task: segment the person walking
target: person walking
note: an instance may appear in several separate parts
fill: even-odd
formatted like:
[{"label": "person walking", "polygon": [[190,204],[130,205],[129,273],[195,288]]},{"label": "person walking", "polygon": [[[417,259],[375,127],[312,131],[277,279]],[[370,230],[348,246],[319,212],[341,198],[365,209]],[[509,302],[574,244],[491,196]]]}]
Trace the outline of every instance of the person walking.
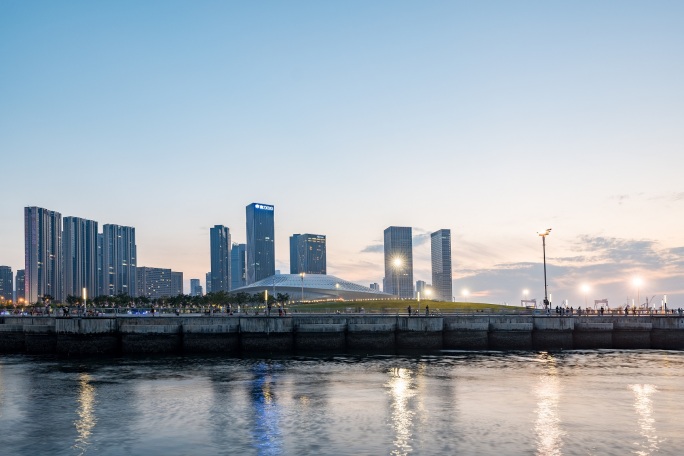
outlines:
[{"label": "person walking", "polygon": [[425,310],[425,315],[426,317],[429,316],[429,307],[427,304]]}]

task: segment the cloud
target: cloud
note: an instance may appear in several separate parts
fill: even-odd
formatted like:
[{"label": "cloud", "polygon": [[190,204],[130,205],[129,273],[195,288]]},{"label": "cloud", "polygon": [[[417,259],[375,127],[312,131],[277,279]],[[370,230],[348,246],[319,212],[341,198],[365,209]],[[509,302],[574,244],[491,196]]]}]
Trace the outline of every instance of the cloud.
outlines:
[{"label": "cloud", "polygon": [[[664,248],[656,241],[647,239],[626,239],[584,235],[576,238],[571,245],[571,255],[547,259],[547,275],[549,290],[554,296],[554,302],[559,303],[566,298],[576,306],[583,305],[585,297],[588,304],[593,305],[593,300],[608,298],[611,306],[623,305],[636,298],[636,290],[632,282],[633,276],[640,276],[645,281],[640,293],[642,303],[646,297],[655,296],[658,303],[664,293],[673,307],[684,307],[684,247]],[[482,296],[482,300],[488,302],[519,302],[523,289],[530,289],[530,298],[543,299],[544,287],[543,263],[509,262],[483,268],[458,269],[454,271],[454,293],[459,294],[462,287],[469,288],[474,296]],[[592,291],[586,296],[579,290],[582,283],[588,283]]]},{"label": "cloud", "polygon": [[367,246],[361,250],[361,253],[380,253],[384,252],[384,245],[382,244],[372,244]]}]

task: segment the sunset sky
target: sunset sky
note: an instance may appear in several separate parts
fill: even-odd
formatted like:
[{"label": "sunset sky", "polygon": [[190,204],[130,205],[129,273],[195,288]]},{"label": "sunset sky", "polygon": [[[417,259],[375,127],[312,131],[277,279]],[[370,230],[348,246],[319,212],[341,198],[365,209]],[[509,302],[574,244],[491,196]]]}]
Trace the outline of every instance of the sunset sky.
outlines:
[{"label": "sunset sky", "polygon": [[684,1],[487,1],[372,1],[303,2],[173,1],[62,2],[6,0],[0,3],[0,153],[4,199],[0,199],[0,263],[19,270],[24,264],[23,207],[40,206],[71,216],[136,227],[139,266],[164,267],[184,272],[184,279],[203,278],[209,267],[209,228],[217,223],[228,226],[235,242],[245,242],[245,206],[255,201],[275,205],[277,269],[289,273],[289,235],[302,232],[327,235],[328,273],[366,285],[383,280],[382,233],[389,225],[414,227],[414,279],[430,282],[429,232],[446,227],[453,231],[454,295],[466,287],[475,301],[518,303],[526,287],[536,299],[543,299],[542,244],[536,232],[552,227],[547,243],[549,286],[555,304],[585,305],[581,284],[590,284],[589,300],[607,298],[614,307],[637,297],[632,278],[641,276],[640,298],[667,295],[672,307],[684,307]]}]

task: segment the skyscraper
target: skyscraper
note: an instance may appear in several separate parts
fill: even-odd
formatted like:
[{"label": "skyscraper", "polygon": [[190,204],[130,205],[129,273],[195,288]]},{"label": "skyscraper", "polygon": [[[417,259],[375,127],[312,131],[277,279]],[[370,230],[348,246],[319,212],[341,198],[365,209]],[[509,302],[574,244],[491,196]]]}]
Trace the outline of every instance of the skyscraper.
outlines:
[{"label": "skyscraper", "polygon": [[63,250],[64,295],[81,296],[84,287],[87,291],[87,297],[95,297],[99,293],[97,264],[98,258],[97,240],[98,236],[98,222],[75,217],[64,217],[62,241]]},{"label": "skyscraper", "polygon": [[196,279],[192,278],[194,279],[190,279],[190,295],[194,297],[195,296],[202,296],[202,288],[200,284],[200,279]]},{"label": "skyscraper", "polygon": [[246,285],[246,244],[241,244],[233,243],[231,250],[231,289],[235,289]]},{"label": "skyscraper", "polygon": [[229,228],[222,225],[215,225],[210,231],[211,274],[211,290],[215,293],[221,291],[230,292],[231,280],[231,237]]},{"label": "skyscraper", "polygon": [[205,275],[205,281],[206,289],[206,293],[212,293],[211,284],[211,272],[207,272]]},{"label": "skyscraper", "polygon": [[136,268],[137,283],[137,287],[136,295],[156,299],[167,297],[175,297],[183,292],[182,282],[183,278],[183,272],[175,272],[170,269],[146,267],[141,266]]},{"label": "skyscraper", "polygon": [[172,296],[184,295],[183,278],[183,272],[177,272],[171,271],[171,288]]},{"label": "skyscraper", "polygon": [[246,248],[247,264],[247,286],[253,283],[275,274],[274,218],[274,206],[257,203],[252,203],[246,207],[246,216],[247,238]]},{"label": "skyscraper", "polygon": [[110,224],[104,224],[103,229],[102,247],[103,287],[102,293],[109,296],[114,296],[118,294],[123,294],[133,296],[137,293],[136,261],[137,253],[135,238],[135,228]]},{"label": "skyscraper", "polygon": [[176,296],[172,291],[172,273],[171,269],[157,268],[138,266],[136,269],[136,286],[137,284],[136,296],[146,297],[152,299],[158,299],[164,297]]},{"label": "skyscraper", "polygon": [[290,237],[290,274],[297,274],[302,273],[311,274],[327,274],[326,261],[326,236],[313,234],[295,234]]},{"label": "skyscraper", "polygon": [[416,291],[417,297],[419,292],[421,299],[426,299],[427,297],[425,291],[426,291],[426,287],[427,285],[425,281],[419,280],[416,283]]},{"label": "skyscraper", "polygon": [[16,291],[16,296],[15,300],[17,303],[24,302],[25,298],[25,269],[17,270],[16,277],[15,285]]},{"label": "skyscraper", "polygon": [[10,266],[0,266],[0,301],[4,301],[3,304],[7,303],[14,300],[13,293],[14,295],[13,274],[12,270]]},{"label": "skyscraper", "polygon": [[431,254],[432,276],[432,287],[435,294],[435,298],[444,301],[452,301],[453,292],[452,287],[452,269],[451,234],[449,229],[442,229],[431,234]]},{"label": "skyscraper", "polygon": [[413,267],[412,244],[412,227],[388,227],[384,232],[385,292],[396,295],[402,298],[413,298]]},{"label": "skyscraper", "polygon": [[37,207],[25,207],[24,213],[25,223],[25,298],[27,304],[36,304],[43,296],[48,295],[57,300],[62,301],[62,219],[60,213]]}]

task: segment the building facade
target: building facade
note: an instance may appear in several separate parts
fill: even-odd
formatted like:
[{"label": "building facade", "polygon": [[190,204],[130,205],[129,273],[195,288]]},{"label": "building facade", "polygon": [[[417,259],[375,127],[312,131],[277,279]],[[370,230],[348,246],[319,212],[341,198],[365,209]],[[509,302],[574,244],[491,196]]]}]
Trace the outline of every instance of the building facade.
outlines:
[{"label": "building facade", "polygon": [[177,272],[171,271],[171,288],[172,296],[184,295],[183,274],[182,272]]},{"label": "building facade", "polygon": [[211,282],[211,272],[207,272],[205,275],[205,279],[206,293],[212,293]]},{"label": "building facade", "polygon": [[86,289],[88,298],[93,298],[99,294],[98,271],[97,267],[98,259],[98,222],[76,217],[64,217],[62,240],[64,287],[64,296],[81,296],[84,288]]},{"label": "building facade", "polygon": [[25,303],[25,269],[21,269],[17,270],[15,284],[16,291],[15,294],[15,303]]},{"label": "building facade", "polygon": [[197,296],[202,296],[202,288],[200,284],[200,279],[190,279],[190,296],[194,297]]},{"label": "building facade", "polygon": [[426,282],[421,280],[417,280],[419,281],[416,281],[416,296],[420,296],[423,299],[427,298],[426,294],[425,294],[427,286]]},{"label": "building facade", "polygon": [[131,227],[109,224],[105,224],[103,228],[102,247],[102,295],[113,296],[120,294],[135,296],[137,292],[136,260],[137,256],[137,249],[135,239],[135,228]]},{"label": "building facade", "polygon": [[172,275],[172,269],[146,267],[142,266],[136,268],[137,284],[136,296],[146,297],[150,299],[158,299],[166,297],[171,297],[177,295],[173,292]]},{"label": "building facade", "polygon": [[8,304],[15,301],[14,298],[14,281],[13,272],[10,266],[0,266],[0,302],[3,304]]},{"label": "building facade", "polygon": [[63,298],[62,285],[63,281],[62,270],[62,218],[60,213],[39,207],[24,207],[25,232],[25,301],[29,304],[34,304],[40,301],[43,297],[48,295],[60,302]]},{"label": "building facade", "polygon": [[290,237],[290,274],[298,274],[302,273],[311,274],[327,274],[326,259],[326,235],[308,234],[295,234]]},{"label": "building facade", "polygon": [[384,253],[385,273],[384,292],[408,299],[413,298],[413,266],[412,243],[412,227],[397,227],[391,226],[384,230]]},{"label": "building facade", "polygon": [[231,290],[247,285],[246,278],[246,244],[233,243],[231,250]]},{"label": "building facade", "polygon": [[442,229],[431,234],[431,256],[432,278],[432,288],[435,295],[435,299],[452,302],[453,296],[452,267],[451,234],[449,229]]},{"label": "building facade", "polygon": [[249,285],[270,276],[275,275],[275,255],[274,232],[274,206],[258,203],[252,203],[246,207],[246,215],[247,241],[246,245],[247,269],[246,280]]},{"label": "building facade", "polygon": [[215,225],[210,231],[211,270],[211,288],[212,292],[226,291],[230,291],[231,285],[231,237],[229,228],[222,225]]}]

